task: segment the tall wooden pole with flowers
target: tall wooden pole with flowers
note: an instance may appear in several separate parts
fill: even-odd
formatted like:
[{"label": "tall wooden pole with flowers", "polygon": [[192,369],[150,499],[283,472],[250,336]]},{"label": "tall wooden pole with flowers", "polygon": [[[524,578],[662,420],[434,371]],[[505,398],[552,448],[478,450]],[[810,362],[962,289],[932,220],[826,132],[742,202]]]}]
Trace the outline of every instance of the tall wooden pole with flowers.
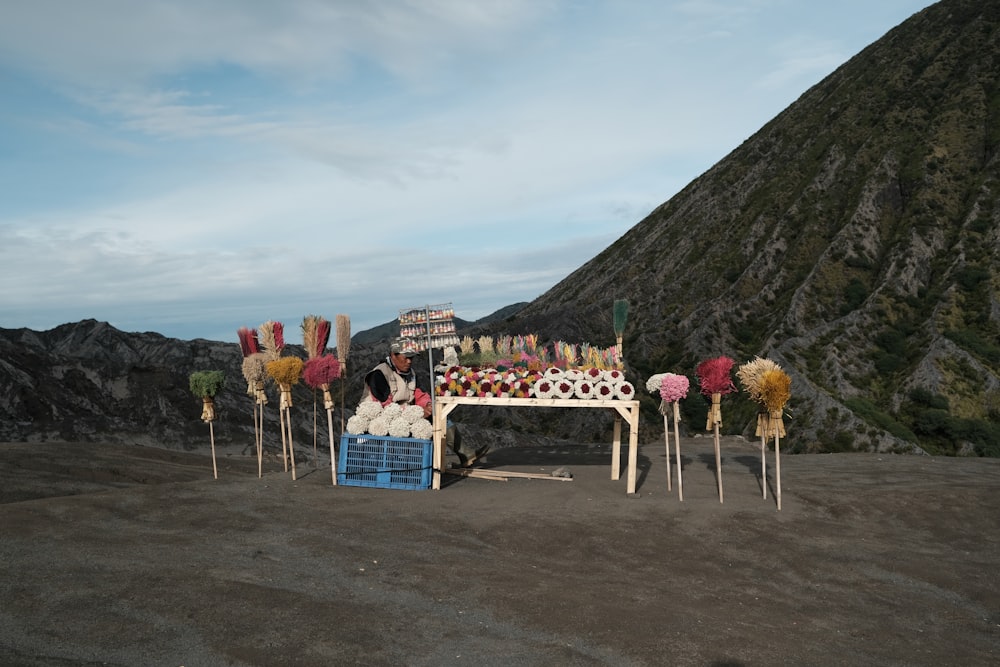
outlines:
[{"label": "tall wooden pole with flowers", "polygon": [[202,399],[203,407],[201,419],[209,424],[214,479],[218,478],[214,440],[214,428],[213,424],[216,417],[214,405],[214,397],[224,384],[224,375],[222,371],[216,370],[212,371],[194,371],[189,378],[189,388],[195,396]]},{"label": "tall wooden pole with flowers", "polygon": [[[301,329],[303,340],[303,347],[306,354],[306,362],[322,355],[329,339],[330,329],[330,323],[321,316],[308,315],[303,318]],[[309,385],[313,390],[313,438],[314,452],[313,463],[315,468],[318,460],[318,455],[317,396],[318,385]]]},{"label": "tall wooden pole with flowers", "polygon": [[309,343],[304,339],[306,349],[310,356],[306,361],[303,368],[302,376],[307,385],[314,389],[321,388],[323,395],[324,407],[326,411],[331,462],[332,480],[333,485],[337,485],[336,474],[337,463],[336,459],[332,412],[334,407],[334,402],[330,392],[330,383],[341,375],[341,367],[339,361],[332,355],[321,353],[325,350],[329,337],[329,322],[318,317],[314,333],[309,336]]},{"label": "tall wooden pole with flowers", "polygon": [[729,374],[735,362],[730,358],[725,356],[705,360],[696,366],[696,371],[702,395],[711,396],[711,405],[707,417],[706,430],[713,430],[716,462],[717,480],[720,503],[723,503],[723,490],[720,445],[720,430],[722,421],[721,408],[721,395],[737,391]]},{"label": "tall wooden pole with flowers", "polygon": [[350,317],[345,314],[337,314],[335,317],[335,326],[337,357],[340,366],[341,388],[341,433],[345,432],[345,404],[344,399],[346,392],[346,379],[347,369],[346,367],[351,340],[351,328]]},{"label": "tall wooden pole with flowers", "polygon": [[763,372],[760,383],[760,393],[764,404],[768,411],[768,425],[767,432],[774,437],[775,447],[776,494],[777,510],[781,509],[780,445],[780,438],[785,435],[783,420],[783,409],[790,397],[790,389],[791,379],[785,372],[779,369]]},{"label": "tall wooden pole with flowers", "polygon": [[627,320],[629,303],[624,299],[616,299],[613,304],[613,326],[616,337],[616,347],[617,359],[621,362],[623,355],[623,335]]},{"label": "tall wooden pole with flowers", "polygon": [[[274,380],[273,376],[268,368],[269,364],[280,359],[285,345],[283,334],[283,323],[269,320],[258,327],[260,343],[264,357],[264,366],[266,374]],[[279,401],[279,421],[281,429],[284,470],[288,472],[288,459],[286,433],[283,420],[284,412],[282,405]]]},{"label": "tall wooden pole with flowers", "polygon": [[[679,500],[683,502],[682,477],[682,470],[679,435],[679,423],[680,419],[679,400],[686,397],[689,389],[689,379],[685,376],[666,372],[661,379],[659,392],[661,397],[661,403],[660,410],[664,417],[665,438],[669,428],[667,416],[668,412],[667,406],[672,406],[675,449],[676,455],[677,476]],[[670,490],[670,457],[669,440],[667,440],[666,447],[668,490]]]},{"label": "tall wooden pole with flowers", "polygon": [[768,412],[761,394],[761,382],[764,374],[773,370],[782,370],[775,362],[758,356],[753,360],[742,364],[737,370],[737,375],[744,389],[752,400],[759,405],[755,433],[760,438],[762,498],[767,499],[766,452],[766,442],[769,436]]},{"label": "tall wooden pole with flowers", "polygon": [[243,356],[242,371],[244,377],[247,382],[247,394],[251,397],[253,404],[253,418],[255,438],[255,445],[258,461],[258,476],[262,478],[263,440],[263,426],[264,406],[267,402],[267,398],[264,388],[264,383],[267,376],[265,366],[266,357],[260,350],[257,331],[246,327],[242,327],[237,331]]},{"label": "tall wooden pole with flowers", "polygon": [[292,424],[290,410],[293,404],[291,392],[293,387],[302,375],[303,361],[297,357],[287,356],[267,363],[267,369],[268,373],[278,385],[280,394],[279,410],[283,444],[287,443],[286,472],[288,468],[287,458],[291,460],[291,466],[292,480],[296,479],[295,459],[292,432]]}]

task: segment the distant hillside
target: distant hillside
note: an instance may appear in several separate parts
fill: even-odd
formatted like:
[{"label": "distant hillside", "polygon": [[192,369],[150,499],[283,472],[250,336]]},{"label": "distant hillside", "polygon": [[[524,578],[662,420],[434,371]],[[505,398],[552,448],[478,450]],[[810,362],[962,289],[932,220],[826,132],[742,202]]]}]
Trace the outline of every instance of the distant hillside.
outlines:
[{"label": "distant hillside", "polygon": [[[624,348],[629,365],[641,379],[657,371],[692,373],[698,361],[725,353],[739,363],[764,354],[782,365],[793,378],[790,430],[794,446],[821,450],[886,449],[1000,455],[1000,98],[1000,2],[945,0],[913,16],[820,82],[748,140],[601,253],[521,311],[505,330],[538,332],[545,337],[610,344],[612,300],[627,297],[631,305]],[[753,407],[733,399],[723,424],[735,433],[753,421]],[[685,401],[688,410],[703,409],[701,399]]]}]

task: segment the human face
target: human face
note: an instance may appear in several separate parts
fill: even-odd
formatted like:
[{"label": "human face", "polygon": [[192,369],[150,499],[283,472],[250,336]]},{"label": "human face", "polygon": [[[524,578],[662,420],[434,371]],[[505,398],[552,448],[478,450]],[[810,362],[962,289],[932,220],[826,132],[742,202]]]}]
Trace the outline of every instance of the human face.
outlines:
[{"label": "human face", "polygon": [[392,353],[391,356],[394,366],[400,371],[405,372],[409,370],[412,364],[412,358],[400,353]]}]

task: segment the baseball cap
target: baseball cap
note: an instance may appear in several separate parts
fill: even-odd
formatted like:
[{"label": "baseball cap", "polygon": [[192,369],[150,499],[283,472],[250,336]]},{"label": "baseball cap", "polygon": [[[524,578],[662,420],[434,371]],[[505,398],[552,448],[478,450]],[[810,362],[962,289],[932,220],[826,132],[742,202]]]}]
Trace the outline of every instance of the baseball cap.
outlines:
[{"label": "baseball cap", "polygon": [[390,349],[391,353],[404,355],[411,358],[417,356],[416,343],[410,339],[402,338],[397,338],[392,343]]}]

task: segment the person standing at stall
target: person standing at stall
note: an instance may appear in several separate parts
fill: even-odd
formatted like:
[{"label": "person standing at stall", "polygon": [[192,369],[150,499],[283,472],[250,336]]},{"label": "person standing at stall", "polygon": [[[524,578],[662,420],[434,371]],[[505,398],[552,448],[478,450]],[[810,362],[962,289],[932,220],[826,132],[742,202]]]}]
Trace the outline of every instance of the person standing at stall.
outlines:
[{"label": "person standing at stall", "polygon": [[[393,402],[405,405],[417,405],[423,408],[425,418],[432,418],[432,399],[428,393],[417,387],[416,376],[412,369],[413,358],[418,354],[413,347],[407,345],[406,339],[395,339],[390,346],[389,355],[365,375],[365,385],[361,401],[374,400],[385,406]],[[446,443],[458,457],[462,467],[470,467],[475,461],[484,457],[489,450],[488,444],[476,450],[464,447],[457,428],[449,419],[446,429]]]}]

